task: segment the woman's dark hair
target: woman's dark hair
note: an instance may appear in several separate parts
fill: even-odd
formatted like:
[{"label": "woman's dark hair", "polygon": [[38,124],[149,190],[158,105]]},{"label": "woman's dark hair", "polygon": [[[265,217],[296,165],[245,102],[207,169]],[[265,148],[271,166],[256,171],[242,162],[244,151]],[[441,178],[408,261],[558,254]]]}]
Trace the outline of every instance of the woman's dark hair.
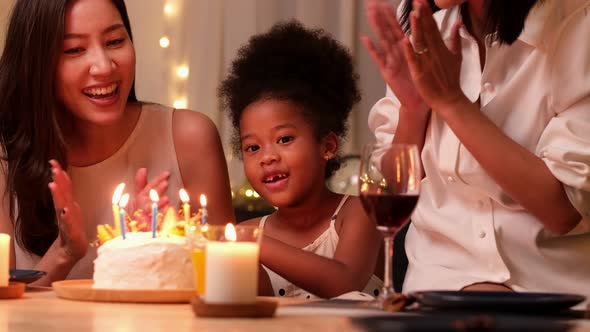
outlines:
[{"label": "woman's dark hair", "polygon": [[[63,167],[67,168],[66,146],[57,118],[57,114],[64,111],[57,98],[55,82],[56,68],[63,46],[66,10],[69,0],[17,0],[13,7],[7,31],[5,44],[0,63],[0,149],[2,175],[6,178],[6,192],[0,195],[8,195],[10,207],[10,216],[15,228],[15,238],[18,244],[29,252],[39,256],[44,255],[58,235],[54,206],[48,184],[52,180],[49,159],[56,159]],[[125,5],[123,0],[113,0],[127,30],[131,38],[131,29]],[[133,84],[128,100],[137,101]]]},{"label": "woman's dark hair", "polygon": [[[304,115],[313,126],[318,140],[333,131],[342,140],[347,134],[347,118],[353,107],[361,98],[357,85],[358,76],[355,72],[352,57],[347,50],[323,30],[307,29],[295,20],[275,24],[268,32],[254,36],[238,52],[237,58],[232,63],[229,74],[219,87],[219,95],[222,99],[224,109],[228,110],[234,127],[234,135],[232,141],[235,153],[241,156],[239,126],[242,113],[247,106],[262,99],[275,99],[288,101],[301,108]],[[325,172],[326,179],[341,167],[339,156],[329,160]]]},{"label": "woman's dark hair", "polygon": [[[544,0],[484,0],[484,11],[487,15],[487,19],[485,23],[484,32],[492,35],[492,39],[498,41],[503,44],[511,44],[518,39],[523,30],[526,19],[532,8]],[[400,23],[405,32],[410,32],[409,16],[412,10],[412,0],[405,0],[402,8],[402,12],[400,18]],[[470,19],[467,8],[467,1],[461,5],[461,11],[464,24],[468,27],[471,25]],[[434,0],[427,0],[433,11],[439,10],[435,5]]]}]

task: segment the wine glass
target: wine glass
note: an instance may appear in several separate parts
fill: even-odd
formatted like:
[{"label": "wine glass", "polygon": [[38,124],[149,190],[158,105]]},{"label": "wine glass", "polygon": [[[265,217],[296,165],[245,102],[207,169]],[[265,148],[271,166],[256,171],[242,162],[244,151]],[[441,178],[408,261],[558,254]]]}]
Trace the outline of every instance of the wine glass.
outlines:
[{"label": "wine glass", "polygon": [[418,201],[420,186],[422,177],[420,157],[417,146],[412,144],[385,144],[371,143],[364,146],[362,153],[359,177],[359,193],[363,208],[370,219],[375,222],[384,239],[385,258],[384,281],[383,287],[379,295],[376,299],[376,304],[383,309],[387,308],[386,301],[394,297],[395,293],[393,288],[392,275],[393,240],[396,233],[409,219]]}]

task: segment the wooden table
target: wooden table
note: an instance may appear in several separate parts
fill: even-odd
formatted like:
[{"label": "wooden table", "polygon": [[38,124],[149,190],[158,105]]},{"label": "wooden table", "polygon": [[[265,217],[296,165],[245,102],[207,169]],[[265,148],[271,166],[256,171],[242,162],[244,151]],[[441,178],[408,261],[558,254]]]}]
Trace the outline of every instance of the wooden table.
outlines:
[{"label": "wooden table", "polygon": [[[293,300],[278,300],[280,305],[274,318],[264,319],[216,319],[195,317],[189,304],[138,304],[83,302],[59,299],[51,289],[34,288],[27,291],[23,298],[15,300],[0,300],[0,331],[44,331],[49,329],[59,331],[106,331],[110,332],[151,331],[225,331],[233,332],[248,331],[277,331],[281,332],[298,331],[344,332],[361,331],[347,316],[352,312],[339,312],[288,306]],[[576,331],[590,331],[590,323],[581,320]],[[356,312],[365,315],[368,311]],[[386,314],[376,311],[375,314]]]},{"label": "wooden table", "polygon": [[295,310],[289,313],[289,307],[283,306],[279,308],[274,318],[262,319],[226,319],[200,318],[195,316],[189,304],[137,304],[85,302],[58,299],[52,290],[37,288],[26,292],[23,298],[12,300],[0,300],[0,331],[44,331],[49,329],[59,331],[107,331],[111,332],[146,331],[276,331],[284,332],[293,331],[320,331],[324,332],[335,331],[340,332],[359,331],[346,316],[330,315],[302,315],[300,310]]}]

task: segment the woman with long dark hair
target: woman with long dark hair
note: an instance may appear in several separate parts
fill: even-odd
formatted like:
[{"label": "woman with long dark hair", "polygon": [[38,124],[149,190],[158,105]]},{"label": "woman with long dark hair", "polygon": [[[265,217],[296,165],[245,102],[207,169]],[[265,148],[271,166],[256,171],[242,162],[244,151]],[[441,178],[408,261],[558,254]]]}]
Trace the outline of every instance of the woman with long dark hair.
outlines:
[{"label": "woman with long dark hair", "polygon": [[[377,37],[373,43],[368,37],[363,39],[388,85],[387,96],[374,105],[369,117],[369,124],[379,142],[416,143],[421,149],[425,173],[421,196],[406,238],[406,248],[409,264],[403,291],[431,289],[469,289],[570,292],[590,295],[590,269],[586,263],[590,245],[590,51],[587,34],[590,29],[590,1],[560,0],[405,0],[401,5],[398,19],[390,6],[370,1],[367,7],[368,18]],[[382,164],[387,167],[387,156]]]},{"label": "woman with long dark hair", "polygon": [[91,278],[95,250],[87,245],[96,235],[96,225],[112,223],[110,199],[118,182],[126,182],[134,198],[131,209],[147,207],[149,189],[156,189],[161,196],[160,205],[176,204],[178,189],[184,186],[195,199],[201,193],[207,193],[212,213],[210,220],[224,222],[233,219],[227,170],[221,144],[214,124],[202,114],[185,110],[173,110],[160,105],[138,102],[134,90],[135,68],[135,54],[128,15],[123,0],[17,0],[12,11],[0,65],[0,149],[1,162],[0,191],[2,195],[0,214],[0,231],[14,235],[14,247],[11,267],[32,268],[49,272],[39,283],[44,284],[66,278]]}]

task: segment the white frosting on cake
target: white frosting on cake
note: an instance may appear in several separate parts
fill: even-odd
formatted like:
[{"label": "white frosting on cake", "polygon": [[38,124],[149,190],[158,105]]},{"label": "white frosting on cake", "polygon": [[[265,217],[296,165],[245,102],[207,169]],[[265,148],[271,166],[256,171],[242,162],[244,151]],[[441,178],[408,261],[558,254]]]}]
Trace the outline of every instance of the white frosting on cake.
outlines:
[{"label": "white frosting on cake", "polygon": [[186,249],[185,238],[173,235],[165,237],[152,238],[150,231],[141,233],[128,233],[124,241],[121,236],[111,240],[98,247],[98,255],[94,263],[94,281],[93,288],[116,289],[171,289],[194,288],[194,274],[189,251]]}]

